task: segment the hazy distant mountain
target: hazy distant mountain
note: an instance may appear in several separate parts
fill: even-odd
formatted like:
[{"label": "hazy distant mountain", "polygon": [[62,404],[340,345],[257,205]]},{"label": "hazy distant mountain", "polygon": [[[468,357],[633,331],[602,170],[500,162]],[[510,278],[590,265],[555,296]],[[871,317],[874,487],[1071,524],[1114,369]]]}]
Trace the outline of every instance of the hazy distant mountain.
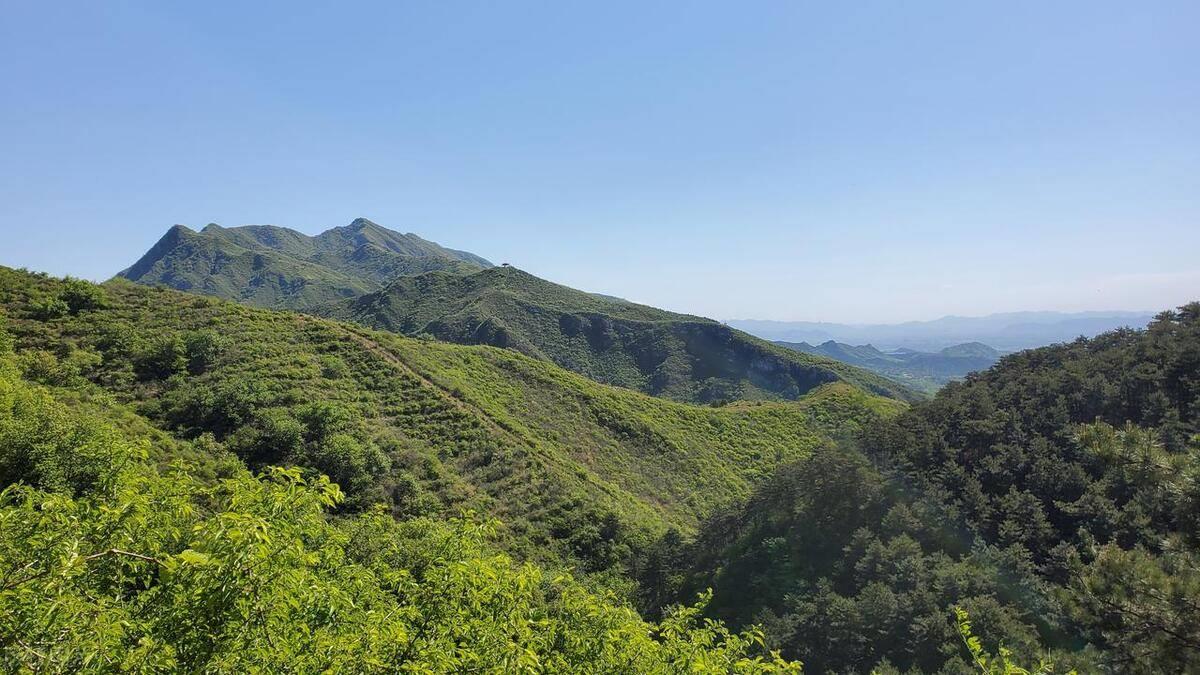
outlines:
[{"label": "hazy distant mountain", "polygon": [[947,316],[937,320],[889,324],[849,324],[752,320],[729,320],[728,324],[768,340],[819,344],[830,340],[850,344],[871,344],[883,349],[904,348],[932,352],[964,343],[978,342],[1003,351],[1013,351],[1073,340],[1080,336],[1091,337],[1106,331],[1125,326],[1142,328],[1155,316],[1150,312],[1111,311],[1070,313],[1050,312],[1015,312],[976,317]]},{"label": "hazy distant mountain", "polygon": [[260,225],[226,228],[211,223],[199,233],[179,224],[171,228],[141,259],[118,275],[145,285],[158,285],[235,300],[262,307],[301,309],[377,290],[395,276],[439,270],[454,271],[474,271],[491,266],[491,262],[473,254],[443,247],[413,234],[400,234],[360,217],[347,226],[334,228],[313,237],[282,227]]},{"label": "hazy distant mountain", "polygon": [[824,356],[872,371],[898,381],[920,391],[933,392],[950,381],[964,377],[968,373],[989,368],[1000,359],[1001,353],[987,345],[976,342],[951,346],[936,352],[924,352],[908,349],[884,352],[871,345],[854,346],[833,341],[827,341],[819,345],[779,341],[775,343],[800,352]]},{"label": "hazy distant mountain", "polygon": [[510,266],[500,266],[465,274],[438,272],[396,278],[382,290],[314,309],[314,313],[410,335],[427,334],[442,340],[467,344],[485,344],[508,348],[541,358],[599,381],[679,400],[701,402],[746,398],[797,398],[822,384],[841,380],[870,392],[910,401],[915,395],[893,381],[846,364],[782,348],[710,319],[674,313],[609,296],[588,293],[547,281]]}]

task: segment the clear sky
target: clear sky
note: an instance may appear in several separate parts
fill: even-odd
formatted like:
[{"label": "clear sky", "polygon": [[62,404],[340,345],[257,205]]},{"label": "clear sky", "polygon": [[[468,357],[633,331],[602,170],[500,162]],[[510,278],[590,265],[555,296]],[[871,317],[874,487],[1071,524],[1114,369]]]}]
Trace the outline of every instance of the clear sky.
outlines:
[{"label": "clear sky", "polygon": [[1200,3],[1180,2],[544,2],[0,2],[0,264],[105,279],[137,259],[171,224],[278,224],[313,234],[361,216],[576,287],[713,317],[876,322],[1029,309],[1159,309],[1200,297]]}]

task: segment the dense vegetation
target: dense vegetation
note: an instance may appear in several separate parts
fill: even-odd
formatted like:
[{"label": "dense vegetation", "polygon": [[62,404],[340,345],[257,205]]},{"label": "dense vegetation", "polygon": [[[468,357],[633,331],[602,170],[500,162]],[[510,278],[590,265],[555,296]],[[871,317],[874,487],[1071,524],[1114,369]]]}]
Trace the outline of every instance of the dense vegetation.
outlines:
[{"label": "dense vegetation", "polygon": [[[12,342],[0,327],[0,667],[6,672],[216,672],[407,672],[744,673],[798,672],[799,668],[765,651],[756,633],[731,634],[720,625],[700,620],[698,608],[676,608],[658,624],[647,623],[613,597],[590,592],[567,575],[553,576],[530,564],[519,565],[494,547],[491,520],[413,518],[399,522],[380,509],[332,519],[327,514],[342,502],[343,492],[323,476],[306,477],[299,469],[274,468],[257,477],[203,441],[181,442],[142,432],[149,424],[129,424],[137,415],[103,396],[80,402],[92,387],[86,383],[50,388],[25,381],[29,352],[11,353]],[[185,445],[201,456],[204,466],[178,460]],[[167,468],[146,460],[154,455],[178,458]],[[105,420],[122,420],[121,430]]]},{"label": "dense vegetation", "polygon": [[1010,356],[912,408],[841,381],[824,383],[794,402],[739,402],[717,407],[687,405],[600,384],[514,350],[448,344],[119,281],[100,286],[0,268],[0,531],[0,657],[9,671],[210,671],[361,669],[431,671],[717,672],[795,669],[769,652],[803,661],[810,672],[1011,672],[1013,652],[1086,672],[1192,672],[1200,662],[1200,303],[1162,314],[1146,331],[1125,331]]},{"label": "dense vegetation", "polygon": [[302,309],[376,290],[394,276],[438,270],[471,271],[490,266],[489,261],[469,253],[448,249],[411,234],[400,234],[361,218],[347,226],[334,228],[314,237],[276,226],[252,226],[224,228],[212,223],[198,233],[180,225],[173,226],[142,258],[118,276],[147,285],[160,285],[264,307]]},{"label": "dense vegetation", "polygon": [[770,644],[803,661],[811,672],[968,670],[950,608],[965,608],[985,636],[1029,654],[1048,647],[1056,663],[1086,672],[1172,673],[1200,671],[1200,338],[1200,302],[1160,315],[1145,331],[1125,330],[1005,357],[996,368],[947,386],[938,396],[891,419],[867,425],[858,437],[822,447],[807,459],[783,467],[742,505],[713,514],[695,542],[671,532],[647,553],[639,569],[646,607],[663,606],[706,585],[715,588],[710,612],[737,625],[762,622]]},{"label": "dense vegetation", "polygon": [[677,314],[551,283],[510,266],[503,266],[466,274],[434,273],[396,278],[385,289],[315,310],[322,314],[408,335],[429,335],[446,341],[506,347],[549,361],[595,380],[682,401],[705,402],[753,399],[795,399],[824,384],[841,380],[881,395],[912,401],[914,394],[895,382],[837,362],[784,349],[708,319]]},{"label": "dense vegetation", "polygon": [[300,315],[255,309],[209,298],[115,281],[100,288],[0,268],[0,302],[21,351],[19,364],[28,377],[49,385],[92,384],[131,405],[156,427],[217,452],[229,451],[255,469],[273,465],[300,466],[333,479],[347,495],[339,509],[354,512],[380,503],[397,516],[449,517],[467,508],[501,518],[505,547],[521,557],[577,564],[587,571],[620,570],[634,550],[671,527],[691,532],[704,513],[742,498],[778,464],[802,457],[847,424],[895,412],[897,404],[836,383],[819,389],[798,403],[737,404],[718,408],[689,406],[606,386],[509,350],[416,340]]},{"label": "dense vegetation", "polygon": [[986,345],[975,342],[950,346],[935,352],[925,352],[906,349],[884,352],[870,345],[850,345],[830,340],[815,346],[806,342],[775,342],[780,346],[800,352],[823,356],[886,376],[915,390],[932,394],[949,382],[961,379],[971,372],[986,370],[998,361],[1002,354]]}]

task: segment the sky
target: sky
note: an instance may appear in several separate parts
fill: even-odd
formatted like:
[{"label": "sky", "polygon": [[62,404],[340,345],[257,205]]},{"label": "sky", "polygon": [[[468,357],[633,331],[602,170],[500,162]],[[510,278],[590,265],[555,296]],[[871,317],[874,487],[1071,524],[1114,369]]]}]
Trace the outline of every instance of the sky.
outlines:
[{"label": "sky", "polygon": [[566,2],[53,2],[0,0],[0,264],[103,280],[132,263],[173,224],[276,224],[311,234],[363,217],[575,287],[714,318],[883,322],[1021,310],[1158,310],[1200,298],[1200,2],[1180,2]]}]

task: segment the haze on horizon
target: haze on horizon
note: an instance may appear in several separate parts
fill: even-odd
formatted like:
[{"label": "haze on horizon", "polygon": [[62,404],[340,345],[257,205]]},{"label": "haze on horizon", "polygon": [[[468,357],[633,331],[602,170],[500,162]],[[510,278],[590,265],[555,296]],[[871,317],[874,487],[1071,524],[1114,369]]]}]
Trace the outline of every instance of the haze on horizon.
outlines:
[{"label": "haze on horizon", "polygon": [[25,3],[8,6],[0,30],[0,201],[0,264],[100,280],[136,261],[170,225],[271,223],[313,234],[362,217],[574,287],[710,317],[882,323],[1027,310],[1160,310],[1200,297],[1200,47],[1194,37],[1200,6],[1189,2],[972,3],[880,3],[824,7],[784,1],[737,8],[719,2],[670,7],[618,2],[587,8],[527,3],[465,7],[365,3],[349,8],[305,4]]}]

